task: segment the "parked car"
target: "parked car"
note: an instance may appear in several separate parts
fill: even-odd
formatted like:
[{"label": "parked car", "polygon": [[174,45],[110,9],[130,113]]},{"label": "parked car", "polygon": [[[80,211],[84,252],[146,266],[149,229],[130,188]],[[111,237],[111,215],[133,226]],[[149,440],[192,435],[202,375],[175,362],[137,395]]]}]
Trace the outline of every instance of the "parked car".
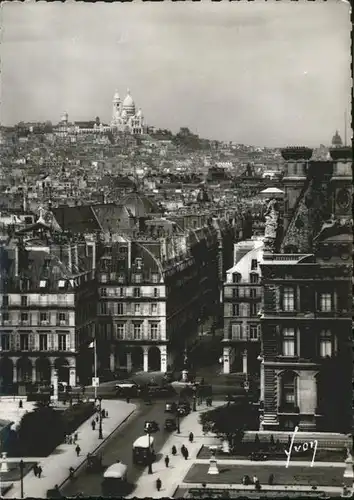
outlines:
[{"label": "parked car", "polygon": [[166,402],[165,407],[165,412],[170,413],[175,413],[177,408],[177,404],[174,402]]},{"label": "parked car", "polygon": [[159,431],[160,430],[159,425],[156,421],[145,421],[144,427],[144,431],[150,433],[154,433]]},{"label": "parked car", "polygon": [[164,429],[171,432],[177,429],[177,426],[176,419],[169,418],[165,420]]}]

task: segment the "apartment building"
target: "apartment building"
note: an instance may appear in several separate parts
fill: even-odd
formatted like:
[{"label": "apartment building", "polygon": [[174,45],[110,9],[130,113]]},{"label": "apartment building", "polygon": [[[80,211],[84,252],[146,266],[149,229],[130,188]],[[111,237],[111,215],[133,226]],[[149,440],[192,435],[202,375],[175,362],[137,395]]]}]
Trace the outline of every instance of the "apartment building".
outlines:
[{"label": "apartment building", "polygon": [[259,239],[243,241],[234,245],[234,259],[235,265],[227,271],[224,286],[224,328],[223,351],[223,371],[226,375],[231,372],[259,373],[259,364],[258,357],[260,353],[260,321],[259,317],[261,308],[262,294],[260,267],[263,251],[263,241]]},{"label": "apartment building", "polygon": [[94,261],[95,257],[95,242],[79,242],[73,243],[61,236],[61,241],[48,241],[48,226],[36,224],[18,232],[13,238],[1,247],[1,282],[0,305],[1,314],[0,329],[1,350],[0,365],[1,392],[11,392],[16,384],[43,383],[50,383],[54,376],[54,370],[58,371],[59,380],[75,386],[85,368],[84,363],[80,359],[79,352],[84,345],[88,345],[94,334],[96,297]]}]

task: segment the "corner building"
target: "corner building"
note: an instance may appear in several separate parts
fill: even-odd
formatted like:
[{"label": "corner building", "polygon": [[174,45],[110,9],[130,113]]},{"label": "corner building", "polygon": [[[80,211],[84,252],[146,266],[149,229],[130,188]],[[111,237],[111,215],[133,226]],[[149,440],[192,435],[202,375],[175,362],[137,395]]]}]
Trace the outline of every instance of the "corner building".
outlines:
[{"label": "corner building", "polygon": [[261,382],[261,395],[264,411],[261,427],[266,430],[293,430],[297,424],[301,430],[318,431],[349,432],[351,425],[352,387],[352,332],[351,328],[352,234],[351,198],[352,194],[352,153],[350,148],[338,147],[331,150],[331,161],[311,161],[312,150],[305,148],[288,148],[282,151],[285,164],[284,186],[285,190],[285,201],[283,218],[275,200],[270,201],[266,218],[266,234],[263,259],[261,264],[264,295],[263,313],[261,317],[262,343]]}]

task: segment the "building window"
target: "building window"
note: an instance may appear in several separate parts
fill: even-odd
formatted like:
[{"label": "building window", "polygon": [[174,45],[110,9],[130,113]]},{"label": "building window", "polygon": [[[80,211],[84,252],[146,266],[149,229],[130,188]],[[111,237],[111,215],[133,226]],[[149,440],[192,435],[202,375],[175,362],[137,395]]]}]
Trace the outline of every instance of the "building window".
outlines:
[{"label": "building window", "polygon": [[258,263],[257,259],[252,259],[251,264],[251,270],[257,270],[258,264]]},{"label": "building window", "polygon": [[154,288],[153,292],[153,296],[156,298],[159,297],[159,290],[158,288]]},{"label": "building window", "polygon": [[250,297],[252,298],[256,298],[257,296],[257,289],[253,288],[251,288],[250,291]]},{"label": "building window", "polygon": [[320,311],[323,312],[328,312],[332,311],[332,294],[330,293],[321,293],[320,296]]},{"label": "building window", "polygon": [[10,349],[10,335],[8,334],[1,334],[1,350],[4,351],[9,351]]},{"label": "building window", "polygon": [[153,340],[158,340],[158,327],[159,327],[158,323],[150,323],[150,339]]},{"label": "building window", "polygon": [[133,326],[133,336],[134,340],[140,340],[142,335],[142,324],[140,323],[134,323]]},{"label": "building window", "polygon": [[258,329],[259,331],[258,325],[250,325],[250,339],[253,340],[258,340]]},{"label": "building window", "polygon": [[135,314],[139,315],[141,312],[140,304],[134,304],[134,314]]},{"label": "building window", "polygon": [[233,288],[232,291],[232,297],[234,298],[238,298],[239,296],[239,289],[237,288]]},{"label": "building window", "polygon": [[283,374],[281,381],[282,382],[281,386],[282,388],[281,395],[281,405],[288,406],[295,406],[297,398],[296,395],[296,382],[297,378],[295,374],[291,372],[287,372]]},{"label": "building window", "polygon": [[107,281],[107,274],[101,274],[100,277],[100,282],[102,283],[106,283]]},{"label": "building window", "polygon": [[59,351],[66,351],[67,349],[67,335],[63,334],[59,334],[58,337],[58,345]]},{"label": "building window", "polygon": [[48,338],[46,334],[40,334],[39,337],[39,349],[42,351],[47,351],[48,349]]},{"label": "building window", "polygon": [[320,332],[320,357],[327,357],[327,356],[331,357],[332,355],[332,335],[330,330],[324,330]]},{"label": "building window", "polygon": [[122,288],[119,288],[119,295],[120,297],[124,297],[124,288],[120,287]]},{"label": "building window", "polygon": [[136,283],[141,283],[142,281],[142,275],[140,274],[135,274],[133,277],[133,281]]},{"label": "building window", "polygon": [[28,313],[21,313],[21,322],[23,323],[27,323],[29,318]]},{"label": "building window", "polygon": [[295,332],[294,328],[287,328],[283,330],[283,347],[282,352],[283,356],[295,356]]},{"label": "building window", "polygon": [[254,284],[258,283],[259,279],[259,278],[258,274],[254,273],[251,273],[250,276],[250,283]]},{"label": "building window", "polygon": [[231,338],[237,340],[241,340],[242,338],[242,326],[239,324],[232,324],[231,327]]},{"label": "building window", "polygon": [[107,303],[105,302],[101,302],[99,305],[99,314],[104,315],[108,314],[107,313]]},{"label": "building window", "polygon": [[124,339],[125,335],[125,324],[123,323],[117,323],[116,326],[116,335],[118,339]]},{"label": "building window", "polygon": [[140,298],[140,288],[136,288],[138,287],[134,288],[133,289],[133,297],[136,298]]},{"label": "building window", "polygon": [[9,322],[10,318],[9,313],[7,312],[3,312],[2,315],[3,322]]},{"label": "building window", "polygon": [[158,283],[159,281],[159,274],[157,273],[152,273],[151,278],[152,278],[152,282],[154,283]]},{"label": "building window", "polygon": [[123,315],[124,313],[124,304],[122,302],[118,302],[117,305],[117,315]]},{"label": "building window", "polygon": [[21,296],[21,307],[27,307],[28,303],[28,297],[26,296]]},{"label": "building window", "polygon": [[58,321],[59,325],[63,325],[66,324],[67,320],[67,318],[66,313],[62,312],[58,313]]},{"label": "building window", "polygon": [[3,295],[2,305],[5,307],[7,307],[9,304],[9,296],[7,295]]},{"label": "building window", "polygon": [[47,323],[48,321],[48,314],[45,312],[41,312],[40,315],[40,323]]},{"label": "building window", "polygon": [[239,316],[240,312],[240,309],[239,304],[232,304],[232,316]]},{"label": "building window", "polygon": [[39,288],[45,288],[47,285],[47,281],[45,280],[40,280],[39,286],[41,287]]},{"label": "building window", "polygon": [[23,351],[28,351],[29,349],[29,335],[27,334],[20,334],[20,350]]},{"label": "building window", "polygon": [[258,304],[256,304],[252,303],[251,305],[250,303],[250,316],[257,316],[258,312]]},{"label": "building window", "polygon": [[239,283],[241,281],[241,277],[240,274],[236,273],[233,273],[233,283]]},{"label": "building window", "polygon": [[294,288],[290,287],[285,287],[283,293],[283,310],[286,311],[294,311],[295,307],[295,293]]},{"label": "building window", "polygon": [[103,297],[107,297],[107,288],[101,288],[101,296]]}]

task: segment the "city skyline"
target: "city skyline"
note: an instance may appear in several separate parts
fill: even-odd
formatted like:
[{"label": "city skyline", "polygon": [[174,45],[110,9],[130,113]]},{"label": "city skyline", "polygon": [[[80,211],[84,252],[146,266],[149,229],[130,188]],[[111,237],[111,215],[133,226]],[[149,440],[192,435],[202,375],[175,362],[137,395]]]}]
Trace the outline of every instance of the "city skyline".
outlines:
[{"label": "city skyline", "polygon": [[3,31],[1,51],[1,123],[6,126],[22,121],[52,120],[56,124],[65,110],[71,120],[88,120],[100,116],[102,121],[109,123],[111,119],[113,94],[118,87],[123,99],[128,87],[138,107],[142,108],[148,124],[177,131],[183,125],[205,138],[274,147],[290,144],[305,144],[311,146],[328,143],[337,128],[344,139],[344,111],[348,113],[347,134],[350,138],[350,26],[349,7],[343,2],[334,1],[325,3],[280,4],[276,3],[251,3],[149,4],[138,2],[131,4],[2,4]]}]

